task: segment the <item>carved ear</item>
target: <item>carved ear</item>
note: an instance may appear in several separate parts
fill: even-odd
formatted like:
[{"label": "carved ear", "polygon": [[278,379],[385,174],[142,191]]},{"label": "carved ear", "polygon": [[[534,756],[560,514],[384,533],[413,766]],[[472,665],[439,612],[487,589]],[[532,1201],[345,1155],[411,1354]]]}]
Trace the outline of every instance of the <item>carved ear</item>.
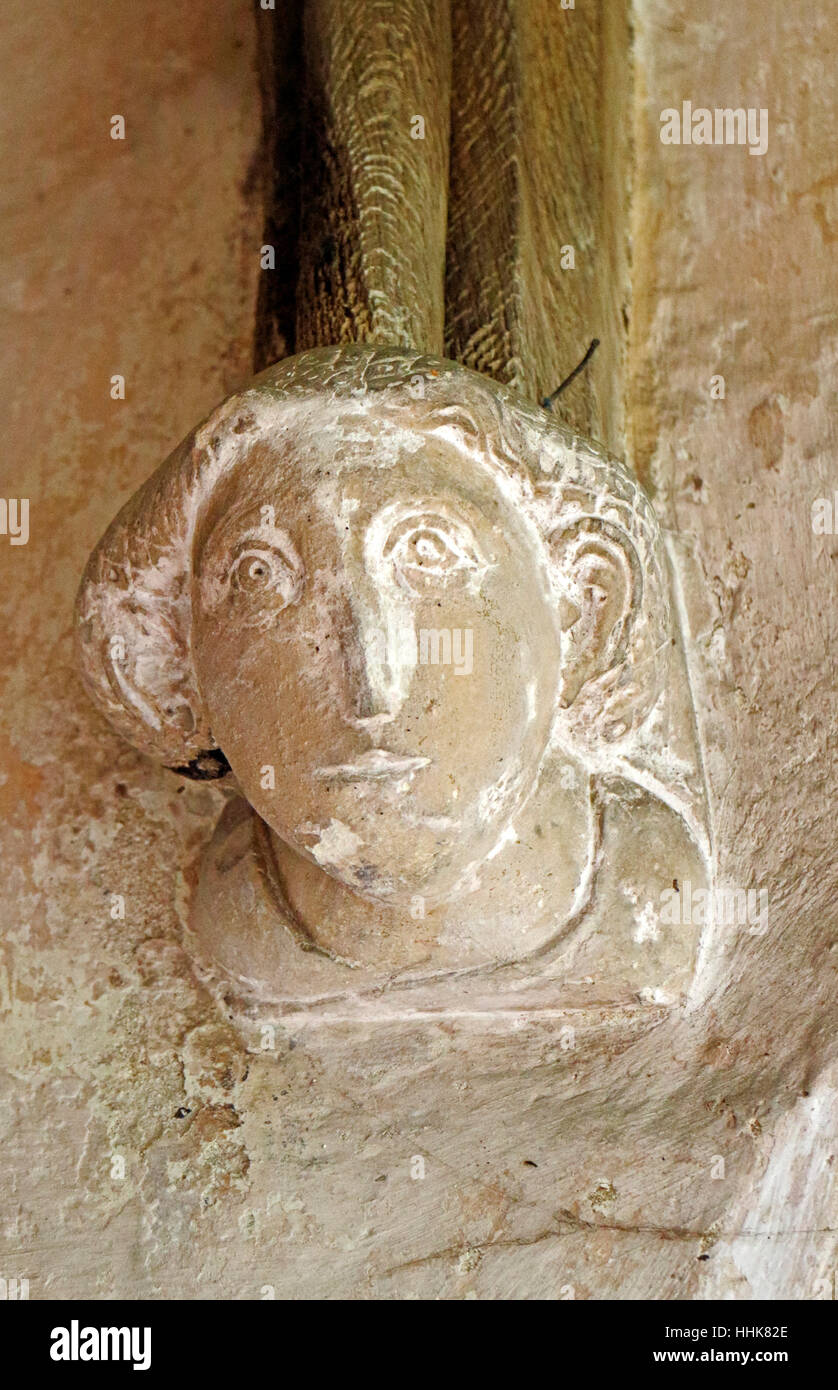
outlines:
[{"label": "carved ear", "polygon": [[577,734],[590,744],[598,737],[611,742],[621,739],[646,717],[659,696],[669,637],[670,611],[657,558],[646,544],[647,578],[633,533],[614,508],[614,519],[579,512],[551,532],[548,543],[557,567],[561,592],[560,619],[563,637],[560,703],[569,713]]},{"label": "carved ear", "polygon": [[191,649],[192,546],[201,505],[223,473],[234,467],[255,434],[253,407],[257,393],[251,390],[229,399],[186,439],[117,515],[88,560],[76,602],[76,641],[78,665],[91,698],[115,729],[140,750],[184,775],[203,779],[222,776],[230,769],[214,740],[196,678]]},{"label": "carved ear", "polygon": [[190,593],[191,491],[187,482],[193,440],[185,442],[117,515],[88,561],[76,602],[76,635],[78,663],[90,696],[115,729],[144,753],[181,769],[215,748],[192,671],[190,651]]},{"label": "carved ear", "polygon": [[587,682],[604,676],[625,660],[635,616],[641,608],[643,587],[642,571],[636,551],[625,533],[602,518],[589,516],[577,519],[552,533],[549,545],[558,564],[564,596],[560,618],[563,637],[561,703],[564,708],[572,705]]}]

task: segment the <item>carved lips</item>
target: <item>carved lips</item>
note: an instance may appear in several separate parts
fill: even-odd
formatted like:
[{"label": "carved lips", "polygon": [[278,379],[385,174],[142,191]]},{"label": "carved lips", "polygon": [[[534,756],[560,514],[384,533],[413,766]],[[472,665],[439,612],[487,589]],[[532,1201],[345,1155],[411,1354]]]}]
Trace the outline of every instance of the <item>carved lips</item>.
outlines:
[{"label": "carved lips", "polygon": [[427,757],[415,756],[400,756],[383,749],[370,749],[350,763],[321,767],[316,770],[315,776],[321,780],[347,782],[400,777],[412,774],[430,765],[431,759]]}]

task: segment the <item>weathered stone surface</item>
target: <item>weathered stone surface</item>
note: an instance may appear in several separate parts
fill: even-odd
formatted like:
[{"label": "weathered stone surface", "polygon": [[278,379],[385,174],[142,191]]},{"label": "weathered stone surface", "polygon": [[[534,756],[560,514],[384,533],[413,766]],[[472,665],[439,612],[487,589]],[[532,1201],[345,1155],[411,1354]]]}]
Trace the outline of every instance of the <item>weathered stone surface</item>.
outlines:
[{"label": "weathered stone surface", "polygon": [[[210,791],[154,769],[107,732],[78,683],[72,653],[72,596],[86,552],[114,509],[192,422],[250,373],[262,217],[247,188],[260,134],[252,16],[239,5],[144,6],[142,22],[128,5],[71,4],[51,6],[49,19],[23,4],[4,14],[6,209],[3,215],[3,397],[6,407],[2,494],[31,499],[28,545],[0,544],[4,638],[0,793],[5,891],[0,932],[0,984],[4,1174],[0,1204],[0,1275],[30,1278],[30,1297],[151,1293],[170,1256],[180,1216],[168,1223],[159,1203],[200,1207],[199,1187],[216,1192],[241,1182],[248,1163],[224,1107],[184,1140],[190,1117],[175,1116],[189,1102],[180,1047],[191,1031],[216,1019],[176,944],[189,855],[209,834],[221,801]],[[109,138],[113,114],[125,117],[125,141]],[[111,1179],[112,1154],[125,1158],[125,1179]],[[124,399],[111,399],[111,377],[125,377]],[[198,1284],[197,1268],[179,1290]]]},{"label": "weathered stone surface", "polygon": [[[638,8],[633,230],[634,308],[630,357],[628,457],[654,491],[660,515],[678,538],[721,881],[766,888],[770,904],[769,930],[760,937],[720,929],[706,958],[705,1007],[717,1040],[705,1054],[728,1069],[751,1115],[768,1108],[755,1141],[757,1167],[732,1206],[728,1228],[751,1233],[731,1243],[725,1267],[733,1296],[823,1297],[824,1279],[834,1288],[836,1209],[833,1157],[810,1163],[813,1136],[833,1154],[838,1115],[827,1070],[835,1034],[838,872],[831,822],[835,701],[833,659],[838,611],[831,538],[812,535],[811,505],[834,485],[836,429],[834,414],[836,280],[829,239],[834,199],[831,130],[835,113],[834,15],[807,18],[784,7],[746,3],[722,19],[714,6],[647,2]],[[756,157],[744,146],[663,146],[660,112],[687,99],[695,106],[766,108],[769,148]],[[727,1283],[707,1262],[699,1289],[717,1291]],[[724,376],[725,398],[714,399],[712,378]],[[742,1122],[742,1102],[726,1099]]]}]

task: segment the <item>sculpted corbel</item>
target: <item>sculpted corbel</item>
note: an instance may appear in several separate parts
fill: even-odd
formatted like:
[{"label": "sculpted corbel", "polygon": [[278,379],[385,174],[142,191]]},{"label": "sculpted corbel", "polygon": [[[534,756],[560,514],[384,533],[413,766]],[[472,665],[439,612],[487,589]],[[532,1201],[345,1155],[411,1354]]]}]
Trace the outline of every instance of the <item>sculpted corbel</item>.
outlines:
[{"label": "sculpted corbel", "polygon": [[78,598],[78,652],[88,690],[114,727],[144,753],[186,777],[224,776],[235,791],[204,858],[192,919],[194,956],[243,998],[289,1006],[387,994],[404,1007],[529,998],[566,1005],[668,1006],[687,995],[701,928],[665,921],[666,890],[706,884],[709,848],[688,692],[661,528],[646,495],[624,467],[510,390],[460,365],[405,349],[353,346],[314,350],[276,364],[212,412],[119,514],[90,559]]}]

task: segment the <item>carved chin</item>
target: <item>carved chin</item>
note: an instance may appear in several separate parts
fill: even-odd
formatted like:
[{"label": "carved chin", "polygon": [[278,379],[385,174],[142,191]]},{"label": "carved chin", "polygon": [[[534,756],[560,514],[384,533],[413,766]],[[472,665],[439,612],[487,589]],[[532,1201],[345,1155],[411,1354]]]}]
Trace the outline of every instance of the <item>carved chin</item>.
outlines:
[{"label": "carved chin", "polygon": [[377,826],[375,837],[362,825],[356,828],[335,815],[321,822],[303,822],[287,841],[311,863],[360,896],[392,905],[407,904],[417,895],[442,902],[454,887],[459,877],[462,846],[458,840],[445,841],[438,831],[419,834],[414,826],[401,824],[397,830],[391,825],[391,835]]},{"label": "carved chin", "polygon": [[383,863],[379,855],[374,857],[367,852],[363,839],[342,822],[333,818],[325,827],[303,827],[297,845],[312,863],[354,892],[366,898],[395,904],[422,890],[425,876],[417,865],[405,866],[406,873],[393,863]]}]

